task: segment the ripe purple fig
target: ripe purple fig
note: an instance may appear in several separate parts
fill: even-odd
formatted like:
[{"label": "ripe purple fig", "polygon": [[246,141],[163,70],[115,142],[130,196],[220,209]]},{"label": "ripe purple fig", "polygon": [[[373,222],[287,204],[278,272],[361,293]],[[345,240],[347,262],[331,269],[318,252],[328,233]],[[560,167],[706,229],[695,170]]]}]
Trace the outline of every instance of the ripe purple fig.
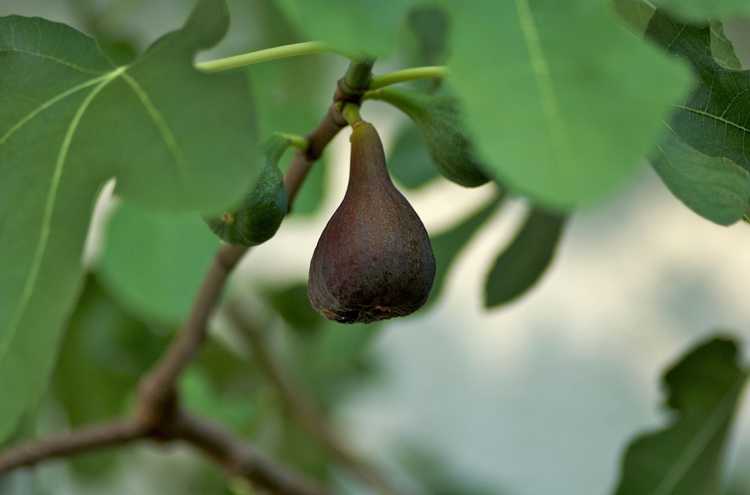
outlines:
[{"label": "ripe purple fig", "polygon": [[427,231],[417,214],[406,199],[395,187],[387,171],[383,147],[376,129],[368,122],[358,121],[352,125],[350,175],[345,197],[325,228],[318,242],[310,265],[308,293],[312,306],[327,318],[344,323],[366,323],[410,314],[422,306],[427,300],[435,275],[435,261]]}]

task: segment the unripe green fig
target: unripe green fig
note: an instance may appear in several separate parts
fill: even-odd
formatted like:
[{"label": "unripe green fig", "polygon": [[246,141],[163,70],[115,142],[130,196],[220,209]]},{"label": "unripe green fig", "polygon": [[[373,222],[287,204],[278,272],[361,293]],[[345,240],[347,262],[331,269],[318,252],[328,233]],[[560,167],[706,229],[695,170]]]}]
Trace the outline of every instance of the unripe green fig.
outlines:
[{"label": "unripe green fig", "polygon": [[430,94],[403,91],[388,88],[372,91],[367,97],[387,102],[398,108],[409,116],[415,123],[422,133],[432,158],[442,175],[454,182],[466,187],[476,187],[486,183],[491,179],[485,171],[486,167],[478,161],[472,144],[465,133],[459,107],[459,103],[456,98],[446,93]]},{"label": "unripe green fig", "polygon": [[248,246],[258,245],[270,239],[277,231],[288,210],[288,202],[287,193],[284,187],[283,176],[278,166],[279,161],[284,152],[290,145],[289,139],[281,135],[274,135],[263,145],[264,164],[257,181],[251,192],[247,194],[238,208],[215,218],[211,218],[206,220],[212,231],[227,243]]},{"label": "unripe green fig", "polygon": [[406,199],[395,187],[387,171],[383,146],[375,128],[369,123],[359,121],[354,123],[351,138],[351,154],[349,182],[344,199],[329,221],[318,242],[310,265],[308,289],[308,296],[313,307],[327,318],[344,323],[371,322],[410,314],[422,306],[427,300],[435,275],[435,261],[427,232],[419,217]]}]

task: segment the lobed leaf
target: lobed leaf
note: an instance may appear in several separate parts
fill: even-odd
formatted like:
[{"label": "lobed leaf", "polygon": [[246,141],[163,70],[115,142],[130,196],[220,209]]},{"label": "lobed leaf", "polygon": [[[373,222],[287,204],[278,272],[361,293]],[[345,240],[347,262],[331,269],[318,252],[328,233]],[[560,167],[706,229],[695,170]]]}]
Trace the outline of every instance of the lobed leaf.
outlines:
[{"label": "lobed leaf", "polygon": [[609,193],[630,176],[656,141],[662,120],[672,104],[680,100],[687,91],[690,77],[686,69],[639,40],[621,26],[609,2],[601,0],[570,0],[562,10],[556,0],[526,0],[504,1],[481,0],[475,2],[447,3],[453,12],[451,79],[463,100],[468,122],[484,160],[504,182],[546,204],[567,207],[590,202]]},{"label": "lobed leaf", "polygon": [[667,405],[674,418],[666,428],[639,436],[630,444],[624,457],[620,479],[615,494],[621,495],[661,494],[668,495],[701,495],[721,492],[721,468],[729,433],[749,371],[739,363],[739,348],[733,340],[717,337],[699,345],[685,356],[664,375],[663,382],[668,394]]},{"label": "lobed leaf", "polygon": [[700,152],[713,157],[725,157],[750,171],[749,143],[745,142],[750,132],[748,123],[750,108],[750,71],[728,69],[719,64],[713,56],[710,25],[690,25],[672,18],[662,11],[657,11],[649,25],[647,35],[669,52],[686,60],[691,64],[698,79],[696,86],[685,102],[676,105],[669,125],[682,140]]},{"label": "lobed leaf", "polygon": [[0,389],[5,397],[0,403],[0,438],[6,437],[25,408],[37,399],[46,384],[60,337],[61,324],[71,308],[82,282],[81,254],[95,197],[104,181],[116,175],[120,194],[138,203],[169,210],[215,211],[236,200],[253,180],[254,138],[255,134],[246,82],[240,74],[211,76],[197,72],[191,63],[196,52],[219,42],[228,27],[228,13],[223,0],[201,0],[183,28],[161,38],[144,55],[128,66],[114,67],[92,39],[67,26],[42,19],[13,16],[0,18],[0,221]]},{"label": "lobed leaf", "polygon": [[731,44],[724,36],[721,24],[688,25],[669,17],[662,11],[657,11],[648,27],[647,35],[670,52],[686,59],[692,64],[699,81],[686,102],[677,106],[666,128],[667,133],[652,159],[654,167],[672,192],[690,208],[707,219],[722,225],[730,225],[741,219],[750,205],[748,175],[750,160],[747,155],[748,115],[750,108],[750,72],[731,68],[740,66]]}]

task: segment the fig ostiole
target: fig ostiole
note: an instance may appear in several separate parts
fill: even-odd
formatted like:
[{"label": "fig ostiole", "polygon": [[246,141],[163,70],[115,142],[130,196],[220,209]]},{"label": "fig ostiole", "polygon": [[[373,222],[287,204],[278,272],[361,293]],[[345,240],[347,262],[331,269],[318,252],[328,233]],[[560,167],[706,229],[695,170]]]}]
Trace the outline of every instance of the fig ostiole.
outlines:
[{"label": "fig ostiole", "polygon": [[477,159],[473,144],[465,133],[458,100],[448,93],[426,94],[385,88],[368,93],[368,98],[386,102],[394,106],[409,116],[415,123],[422,133],[432,159],[443,176],[460,185],[467,187],[477,187],[490,181],[490,177],[486,171],[486,167]]},{"label": "fig ostiole", "polygon": [[253,188],[245,197],[236,209],[206,220],[212,231],[225,242],[246,246],[252,246],[260,244],[272,238],[279,228],[288,210],[288,200],[283,181],[283,175],[280,170],[278,164],[283,154],[292,143],[288,137],[280,134],[271,137],[263,146],[263,167]]},{"label": "fig ostiole", "polygon": [[428,233],[419,217],[405,197],[396,189],[387,171],[383,146],[376,130],[370,123],[360,120],[352,123],[350,173],[346,194],[322,233],[310,264],[308,294],[312,306],[326,318],[344,323],[366,323],[411,314],[422,306],[428,298],[435,276],[435,262]]}]

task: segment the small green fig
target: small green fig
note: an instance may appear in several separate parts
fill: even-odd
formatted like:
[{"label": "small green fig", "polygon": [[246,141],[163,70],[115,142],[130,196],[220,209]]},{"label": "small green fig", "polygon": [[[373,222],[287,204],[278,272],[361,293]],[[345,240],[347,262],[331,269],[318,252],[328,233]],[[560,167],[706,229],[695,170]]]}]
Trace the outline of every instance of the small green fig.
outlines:
[{"label": "small green fig", "polygon": [[434,95],[402,91],[387,88],[374,91],[370,94],[370,98],[388,102],[408,115],[422,132],[431,156],[441,173],[450,180],[466,187],[476,187],[486,183],[491,179],[485,171],[486,167],[477,160],[473,146],[464,130],[459,108],[459,102],[451,95],[444,93]]},{"label": "small green fig", "polygon": [[227,243],[248,246],[258,245],[270,239],[277,231],[288,210],[288,198],[283,182],[283,176],[278,166],[278,162],[286,149],[291,145],[286,137],[279,135],[274,135],[263,145],[264,164],[254,188],[246,196],[238,208],[232,211],[224,213],[221,217],[211,218],[206,220],[212,231]]},{"label": "small green fig", "polygon": [[428,298],[435,276],[435,261],[427,232],[419,217],[406,199],[395,187],[387,171],[383,146],[375,128],[369,123],[358,121],[353,124],[349,183],[345,197],[325,228],[318,242],[310,265],[308,289],[308,296],[313,307],[327,318],[344,323],[371,322],[410,314],[422,306]]}]

